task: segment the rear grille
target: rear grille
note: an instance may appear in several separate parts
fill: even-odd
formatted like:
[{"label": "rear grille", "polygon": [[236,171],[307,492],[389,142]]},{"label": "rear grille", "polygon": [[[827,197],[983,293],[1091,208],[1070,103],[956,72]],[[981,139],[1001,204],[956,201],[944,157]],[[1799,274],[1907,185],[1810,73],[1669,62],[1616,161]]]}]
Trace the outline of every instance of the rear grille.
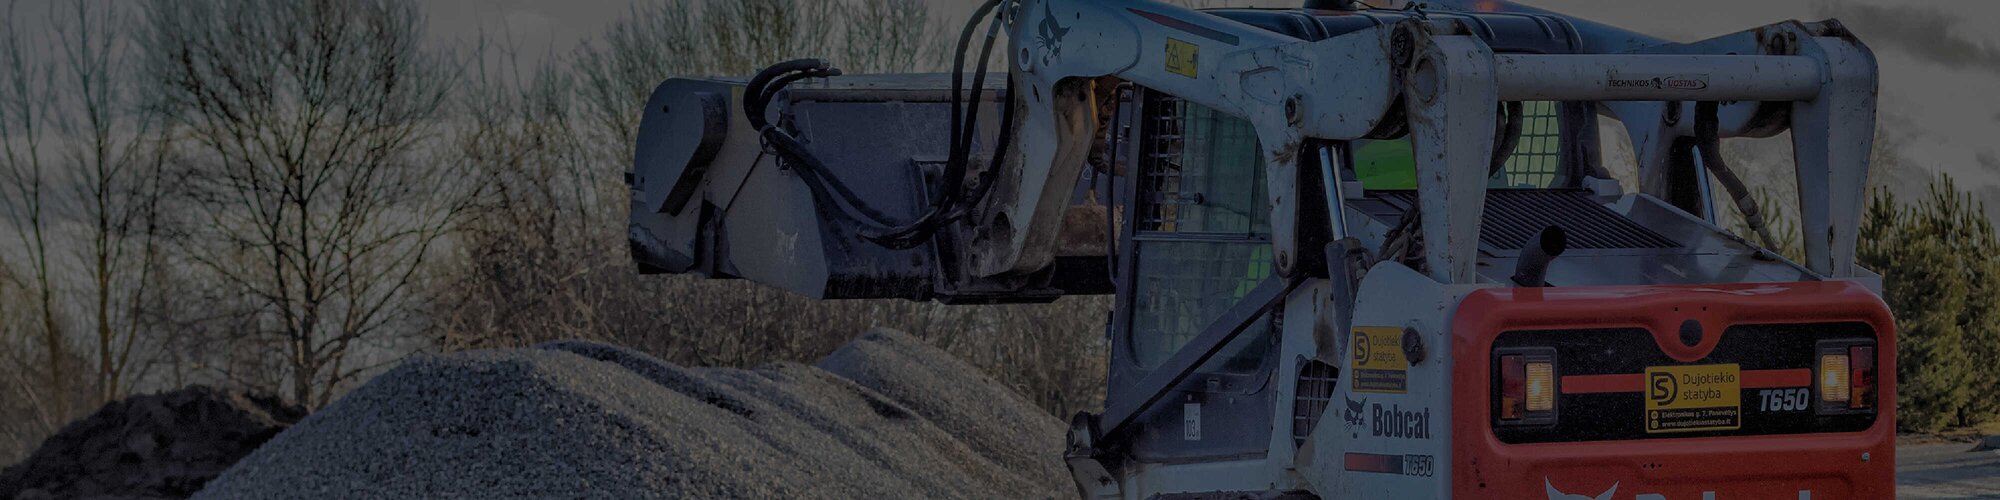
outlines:
[{"label": "rear grille", "polygon": [[[1489,190],[1486,194],[1480,234],[1481,243],[1495,250],[1516,251],[1535,240],[1544,227],[1557,226],[1565,231],[1570,249],[1624,249],[1679,248],[1679,244],[1626,218],[1588,198],[1588,194],[1582,191],[1564,190]],[[1403,211],[1414,207],[1417,195],[1412,190],[1374,193]]]},{"label": "rear grille", "polygon": [[1295,389],[1293,437],[1295,441],[1295,446],[1302,446],[1316,427],[1329,405],[1338,373],[1337,368],[1317,360],[1300,358]]}]

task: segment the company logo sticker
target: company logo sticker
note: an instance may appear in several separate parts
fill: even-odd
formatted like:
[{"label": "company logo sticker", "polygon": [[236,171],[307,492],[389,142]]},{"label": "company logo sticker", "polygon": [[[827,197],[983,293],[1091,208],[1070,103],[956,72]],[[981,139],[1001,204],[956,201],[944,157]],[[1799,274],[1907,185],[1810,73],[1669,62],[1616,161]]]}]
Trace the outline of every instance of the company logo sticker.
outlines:
[{"label": "company logo sticker", "polygon": [[1403,330],[1399,328],[1364,326],[1354,328],[1350,348],[1352,356],[1350,372],[1354,374],[1352,390],[1356,392],[1398,394],[1408,394],[1408,371],[1409,363],[1402,347]]},{"label": "company logo sticker", "polygon": [[1431,435],[1430,417],[1431,413],[1428,408],[1404,410],[1393,404],[1385,409],[1380,403],[1371,404],[1372,414],[1370,430],[1372,436],[1379,437],[1407,439],[1429,439]]},{"label": "company logo sticker", "polygon": [[1394,404],[1384,407],[1381,403],[1367,404],[1365,399],[1359,402],[1346,398],[1346,408],[1343,412],[1343,419],[1353,436],[1357,438],[1365,429],[1371,436],[1385,438],[1410,439],[1428,439],[1432,438],[1431,421],[1431,410],[1427,408],[1416,408],[1405,410]]},{"label": "company logo sticker", "polygon": [[1739,429],[1741,425],[1741,397],[1740,366],[1735,364],[1651,367],[1646,369],[1645,428],[1647,433],[1660,433],[1729,430]]}]

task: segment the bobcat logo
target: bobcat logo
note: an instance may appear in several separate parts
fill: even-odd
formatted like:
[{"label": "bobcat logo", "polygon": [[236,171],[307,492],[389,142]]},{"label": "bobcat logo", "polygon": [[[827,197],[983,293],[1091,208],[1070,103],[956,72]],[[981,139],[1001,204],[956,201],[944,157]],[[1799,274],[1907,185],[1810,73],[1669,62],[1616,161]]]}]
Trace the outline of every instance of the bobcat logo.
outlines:
[{"label": "bobcat logo", "polygon": [[1351,431],[1354,437],[1358,438],[1359,429],[1365,426],[1365,416],[1366,398],[1358,402],[1351,399],[1343,398],[1347,407],[1343,412],[1343,419]]},{"label": "bobcat logo", "polygon": [[1061,60],[1062,40],[1071,29],[1063,26],[1056,21],[1056,17],[1047,3],[1044,3],[1045,10],[1044,19],[1039,25],[1036,40],[1045,53],[1042,59],[1042,64],[1046,65]]},{"label": "bobcat logo", "polygon": [[1582,495],[1567,494],[1558,490],[1545,477],[1545,488],[1548,500],[1611,500],[1618,487],[1617,482],[1609,489],[1594,497],[1589,497]]}]

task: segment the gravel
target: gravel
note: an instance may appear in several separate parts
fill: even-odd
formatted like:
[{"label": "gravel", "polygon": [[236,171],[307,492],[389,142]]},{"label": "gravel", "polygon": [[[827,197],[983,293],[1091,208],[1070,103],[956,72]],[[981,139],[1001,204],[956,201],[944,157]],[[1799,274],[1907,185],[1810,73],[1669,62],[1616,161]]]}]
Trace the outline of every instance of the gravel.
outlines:
[{"label": "gravel", "polygon": [[814,366],[778,362],[753,369],[682,368],[619,347],[575,341],[551,343],[536,349],[476,351],[412,360],[382,375],[276,437],[208,485],[196,498],[602,497],[607,498],[1051,498],[1075,495],[1066,473],[1060,469],[1061,423],[972,367],[905,334],[876,329]]},{"label": "gravel", "polygon": [[819,362],[818,367],[858,383],[911,409],[962,441],[984,457],[1011,470],[1022,471],[1038,478],[1053,478],[1065,492],[1074,488],[1062,459],[1062,442],[1066,426],[982,371],[905,334],[889,330],[873,330],[861,336]]},{"label": "gravel", "polygon": [[275,398],[249,396],[199,385],[164,393],[136,396],[106,404],[94,413],[69,424],[48,439],[25,461],[0,471],[0,499],[85,498],[185,498],[305,414],[304,409],[283,404]]}]

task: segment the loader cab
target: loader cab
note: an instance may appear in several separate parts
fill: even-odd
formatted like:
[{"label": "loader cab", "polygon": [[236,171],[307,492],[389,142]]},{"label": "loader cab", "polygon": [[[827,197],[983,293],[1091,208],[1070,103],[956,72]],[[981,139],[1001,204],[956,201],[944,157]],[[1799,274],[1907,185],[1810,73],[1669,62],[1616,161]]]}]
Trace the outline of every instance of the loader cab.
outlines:
[{"label": "loader cab", "polygon": [[[1162,364],[1273,273],[1265,164],[1249,122],[1147,88],[1124,91],[1112,149],[1125,173],[1113,187],[1121,201],[1117,267],[1118,301],[1113,320],[1108,399],[1122,396],[1114,388],[1131,386],[1154,370],[1174,368]],[[1280,373],[1277,343],[1284,319],[1278,310],[1267,311],[1177,389],[1177,397],[1150,414],[1128,445],[1131,457],[1143,461],[1213,459],[1265,452],[1273,432],[1286,432],[1301,440],[1314,422],[1274,428],[1275,373]],[[1515,149],[1488,189],[1539,192],[1575,192],[1595,154],[1595,116],[1588,104],[1549,102],[1524,103],[1524,128]],[[1334,160],[1343,183],[1357,188],[1345,202],[1386,222],[1414,207],[1415,157],[1407,138],[1309,144],[1305,158]],[[1300,394],[1301,401],[1325,405],[1331,382],[1312,394]],[[1291,371],[1302,377],[1331,377],[1330,370],[1302,366]]]},{"label": "loader cab", "polygon": [[[1109,329],[1111,345],[1107,407],[1129,403],[1119,388],[1132,387],[1155,371],[1188,369],[1163,364],[1273,273],[1270,216],[1262,151],[1250,122],[1157,91],[1131,87],[1119,93],[1120,106],[1107,131],[1107,163],[1114,164],[1117,213],[1116,307]],[[1262,313],[1239,335],[1137,419],[1136,433],[1112,444],[1140,463],[1263,459],[1275,437],[1302,440],[1322,412],[1297,410],[1303,406],[1328,404],[1334,370],[1318,363],[1283,362],[1278,344],[1286,319],[1276,308]],[[1537,102],[1523,104],[1524,127],[1513,155],[1490,187],[1508,189],[1576,189],[1586,170],[1597,162],[1596,112],[1589,103]],[[1412,144],[1396,130],[1377,140],[1306,144],[1301,170],[1318,171],[1318,161],[1335,161],[1343,185],[1356,187],[1345,201],[1390,211],[1407,206],[1416,187]],[[1295,10],[1230,9],[1208,12],[1307,40],[1317,40],[1403,19],[1409,12],[1373,10],[1334,14]],[[1463,15],[1486,28],[1496,50],[1523,52],[1569,52],[1574,38],[1560,19],[1513,15]],[[1299,376],[1297,401],[1287,406],[1304,417],[1279,419],[1279,386]]]}]

